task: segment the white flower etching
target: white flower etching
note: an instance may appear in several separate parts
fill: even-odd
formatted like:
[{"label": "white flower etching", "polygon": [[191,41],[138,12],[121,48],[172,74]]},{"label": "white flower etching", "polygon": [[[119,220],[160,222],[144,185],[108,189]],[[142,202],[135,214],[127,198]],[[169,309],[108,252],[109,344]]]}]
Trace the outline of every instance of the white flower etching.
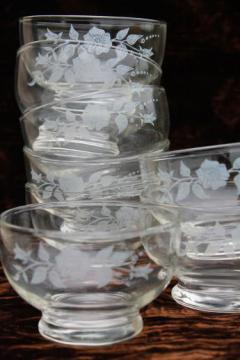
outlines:
[{"label": "white flower etching", "polygon": [[83,123],[86,126],[91,130],[96,130],[98,131],[107,126],[108,126],[111,118],[111,114],[105,107],[95,104],[89,104],[85,109],[82,115]]},{"label": "white flower etching", "polygon": [[215,190],[226,185],[226,183],[229,177],[229,174],[225,164],[221,164],[218,162],[205,159],[198,170],[196,171],[200,184],[203,185],[204,189],[210,189]]},{"label": "white flower etching", "polygon": [[123,206],[116,212],[116,218],[118,223],[121,227],[136,226],[141,224],[141,220],[142,215],[141,210]]},{"label": "white flower etching", "polygon": [[14,250],[14,256],[15,262],[14,266],[15,272],[14,278],[17,282],[22,278],[25,282],[33,285],[37,285],[46,282],[57,288],[78,288],[88,286],[95,286],[99,288],[115,284],[131,285],[130,281],[135,278],[142,278],[146,280],[153,269],[149,263],[141,266],[135,266],[139,258],[145,254],[135,253],[133,251],[116,249],[113,245],[106,246],[97,251],[93,248],[87,250],[75,245],[66,246],[59,251],[50,247],[40,243],[37,252],[20,248],[17,244]]},{"label": "white flower etching", "polygon": [[211,191],[214,191],[224,187],[231,181],[236,187],[236,192],[238,196],[240,193],[240,169],[237,168],[236,163],[238,165],[240,157],[234,160],[232,168],[227,166],[223,163],[213,160],[204,159],[200,165],[196,170],[192,171],[190,166],[188,166],[186,162],[180,160],[179,168],[168,171],[164,168],[164,162],[159,164],[157,172],[157,179],[159,191],[157,195],[158,197],[158,201],[166,203],[179,203],[188,198],[188,196],[193,194],[195,197],[201,200],[210,199],[212,194]]},{"label": "white flower etching", "polygon": [[97,28],[98,27],[92,27],[87,34],[86,33],[83,37],[85,41],[91,43],[86,45],[86,47],[90,53],[94,52],[98,55],[102,54],[103,53],[107,53],[112,45],[112,42],[110,33],[105,32],[105,30]]},{"label": "white flower etching", "polygon": [[[94,26],[82,37],[71,24],[68,34],[68,38],[63,38],[63,33],[55,33],[48,29],[45,34],[46,40],[53,41],[54,46],[47,45],[42,47],[35,60],[35,67],[32,71],[33,78],[29,85],[32,86],[36,83],[42,83],[46,82],[51,85],[55,83],[74,85],[81,83],[82,86],[85,82],[100,82],[105,85],[112,86],[117,82],[131,83],[131,77],[142,73],[143,69],[141,69],[137,56],[133,55],[133,51],[142,57],[150,58],[153,54],[152,49],[145,49],[138,45],[139,40],[143,38],[141,34],[130,34],[130,28],[120,30],[111,39],[111,34],[103,29]],[[127,61],[129,56],[131,56],[131,61]],[[126,58],[127,64],[123,63]],[[131,49],[131,54],[127,51]]]},{"label": "white flower etching", "polygon": [[[92,173],[89,178],[84,180],[80,175],[76,176],[58,176],[56,175],[54,179],[50,179],[32,170],[32,181],[36,186],[36,191],[41,198],[46,199],[50,199],[51,197],[55,198],[57,196],[56,200],[73,199],[82,194],[87,194],[92,197],[101,197],[106,193],[107,194],[114,193],[114,196],[127,196],[129,192],[133,195],[132,185],[135,185],[134,193],[139,194],[142,189],[141,177],[137,174],[129,175],[122,177],[101,174],[103,173],[101,172]],[[61,193],[61,198],[58,198]]]}]

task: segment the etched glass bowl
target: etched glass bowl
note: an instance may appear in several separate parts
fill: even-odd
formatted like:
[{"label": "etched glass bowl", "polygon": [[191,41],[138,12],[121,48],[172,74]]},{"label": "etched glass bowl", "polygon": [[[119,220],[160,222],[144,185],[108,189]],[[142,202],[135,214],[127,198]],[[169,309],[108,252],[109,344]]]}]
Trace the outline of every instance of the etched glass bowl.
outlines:
[{"label": "etched glass bowl", "polygon": [[179,239],[176,243],[176,274],[180,283],[174,287],[172,293],[175,300],[183,305],[204,311],[223,312],[240,312],[239,290],[240,238],[240,209],[239,205],[240,185],[240,143],[222,145],[168,152],[162,154],[156,158],[143,159],[141,170],[144,180],[145,188],[141,196],[142,202],[151,202],[159,205],[165,204],[176,212],[179,219],[180,226]]},{"label": "etched glass bowl", "polygon": [[105,46],[105,51],[99,52],[98,49],[104,46],[96,44],[92,50],[92,43],[82,41],[66,40],[53,41],[55,40],[44,40],[26,44],[19,49],[17,54],[16,75],[16,96],[18,104],[22,112],[26,111],[38,106],[51,103],[58,99],[71,98],[88,95],[89,98],[92,93],[93,101],[97,91],[109,90],[109,96],[112,96],[111,92],[114,87],[124,87],[135,86],[138,88],[145,85],[159,86],[162,73],[161,67],[150,59],[138,55],[133,52],[121,47],[111,46]]},{"label": "etched glass bowl", "polygon": [[[106,345],[125,340],[138,334],[142,329],[142,319],[139,310],[159,295],[170,281],[172,273],[172,250],[175,233],[171,223],[171,232],[165,232],[170,216],[162,217],[160,222],[152,215],[152,207],[122,202],[62,202],[50,204],[22,206],[5,212],[1,215],[1,259],[5,273],[11,285],[24,300],[41,311],[42,315],[39,325],[39,331],[44,337],[57,342],[73,345]],[[142,242],[157,242],[161,242],[162,257],[154,262],[143,247]],[[66,226],[67,217],[59,217],[59,213],[69,214],[72,226]]]},{"label": "etched glass bowl", "polygon": [[94,95],[85,94],[81,96],[56,102],[38,107],[25,113],[20,119],[25,145],[37,152],[76,155],[84,152],[85,156],[112,155],[141,153],[147,150],[154,149],[161,145],[168,138],[169,122],[169,115],[167,98],[164,88],[146,86],[138,87],[118,88],[107,91],[98,92]]},{"label": "etched glass bowl", "polygon": [[[90,199],[97,198],[122,199],[131,199],[138,198],[143,190],[142,176],[140,164],[140,160],[141,156],[151,156],[153,151],[140,155],[125,157],[98,157],[86,159],[85,155],[81,157],[79,156],[58,156],[53,154],[38,154],[30,149],[24,147],[25,160],[26,164],[27,180],[31,185],[31,192],[39,202],[66,200],[75,200],[77,197]],[[156,152],[162,151],[169,146],[169,141],[165,140],[161,145],[161,149],[157,150]]]},{"label": "etched glass bowl", "polygon": [[167,27],[166,22],[149,19],[118,17],[96,16],[70,15],[39,15],[35,16],[27,16],[19,19],[20,43],[25,44],[34,41],[43,40],[47,39],[56,41],[61,39],[66,40],[79,40],[91,42],[94,46],[95,44],[122,47],[132,51],[141,56],[152,59],[161,66],[163,60],[165,49]]}]

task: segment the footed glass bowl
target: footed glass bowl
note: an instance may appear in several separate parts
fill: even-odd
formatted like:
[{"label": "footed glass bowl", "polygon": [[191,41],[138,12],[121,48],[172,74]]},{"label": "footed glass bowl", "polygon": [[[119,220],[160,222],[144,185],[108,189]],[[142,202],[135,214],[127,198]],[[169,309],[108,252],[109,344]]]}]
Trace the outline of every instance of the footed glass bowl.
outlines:
[{"label": "footed glass bowl", "polygon": [[[138,334],[142,329],[142,319],[139,310],[159,295],[170,281],[172,274],[173,243],[175,235],[169,216],[162,216],[160,221],[152,214],[153,207],[123,202],[85,202],[63,202],[40,205],[28,205],[6,211],[1,216],[1,259],[6,276],[13,287],[22,298],[42,312],[39,328],[40,334],[51,340],[72,345],[106,345],[125,340]],[[143,245],[161,243],[158,251],[163,255],[155,261],[145,250]],[[170,224],[171,232],[165,230]]]}]

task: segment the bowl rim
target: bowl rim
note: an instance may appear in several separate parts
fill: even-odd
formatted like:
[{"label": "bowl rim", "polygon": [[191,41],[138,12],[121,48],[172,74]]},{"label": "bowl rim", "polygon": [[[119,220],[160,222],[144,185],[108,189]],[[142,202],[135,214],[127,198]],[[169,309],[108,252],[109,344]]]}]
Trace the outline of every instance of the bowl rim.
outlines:
[{"label": "bowl rim", "polygon": [[9,215],[15,215],[24,212],[30,212],[37,209],[53,209],[65,207],[71,208],[80,208],[81,206],[113,206],[121,208],[129,207],[141,210],[153,208],[159,208],[159,206],[153,204],[149,205],[132,201],[114,201],[100,200],[96,201],[83,200],[79,201],[69,201],[53,202],[37,204],[29,204],[20,206],[6,210],[0,214],[0,226],[1,230],[6,229],[11,231],[15,231],[29,235],[41,237],[48,236],[52,239],[57,239],[62,240],[67,239],[73,242],[79,242],[79,237],[81,241],[93,241],[97,238],[106,242],[111,242],[111,243],[128,240],[137,237],[151,235],[157,235],[162,228],[163,225],[158,225],[141,229],[137,229],[131,230],[127,229],[110,231],[102,231],[84,232],[74,231],[70,233],[64,233],[58,230],[37,230],[33,228],[13,224],[7,219]]},{"label": "bowl rim", "polygon": [[174,160],[179,159],[200,157],[205,155],[215,153],[213,152],[219,153],[222,149],[222,151],[226,150],[239,148],[239,153],[240,151],[240,142],[236,142],[234,143],[216,144],[212,145],[202,146],[191,148],[167,151],[163,152],[157,156],[153,154],[153,155],[149,160],[149,156],[147,160],[161,162],[159,161]]},{"label": "bowl rim", "polygon": [[108,156],[110,157],[104,156],[85,158],[87,157],[80,158],[79,156],[75,156],[69,155],[71,156],[56,155],[54,159],[50,157],[44,153],[38,153],[28,147],[24,146],[23,150],[24,154],[29,161],[35,157],[38,161],[44,161],[53,164],[63,164],[67,163],[69,165],[73,165],[87,163],[91,163],[91,165],[97,165],[112,164],[110,165],[119,164],[124,164],[124,162],[138,161],[144,159],[153,157],[153,152],[158,155],[160,152],[164,152],[164,149],[169,147],[170,142],[168,138],[161,141],[162,145],[161,149],[154,150],[150,150],[139,154],[129,155],[114,157]]},{"label": "bowl rim", "polygon": [[37,20],[42,21],[46,20],[46,22],[51,23],[51,21],[47,21],[47,20],[56,19],[56,20],[65,18],[66,19],[77,19],[75,20],[81,19],[86,21],[95,20],[103,20],[108,21],[110,22],[115,20],[116,21],[118,20],[123,22],[126,21],[131,21],[141,23],[151,23],[161,25],[167,25],[167,22],[164,20],[160,20],[148,18],[135,17],[113,16],[90,15],[74,15],[69,14],[65,15],[57,14],[56,15],[52,14],[53,15],[31,15],[23,16],[19,18],[19,24],[27,23],[32,21],[33,20]]}]

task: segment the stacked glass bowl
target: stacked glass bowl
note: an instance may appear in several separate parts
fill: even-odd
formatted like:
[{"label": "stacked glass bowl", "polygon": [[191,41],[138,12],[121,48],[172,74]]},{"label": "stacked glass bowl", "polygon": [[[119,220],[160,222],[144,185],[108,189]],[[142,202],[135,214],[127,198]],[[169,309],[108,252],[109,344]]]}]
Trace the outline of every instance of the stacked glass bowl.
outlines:
[{"label": "stacked glass bowl", "polygon": [[165,90],[161,85],[162,65],[166,38],[166,23],[145,19],[74,16],[33,16],[20,19],[20,36],[21,46],[17,53],[16,98],[22,114],[20,121],[25,144],[24,151],[27,173],[26,198],[29,205],[2,214],[2,260],[5,272],[11,284],[24,299],[43,312],[39,327],[40,333],[49,339],[69,344],[96,345],[118,342],[136,335],[142,328],[142,319],[138,310],[155,298],[169,282],[172,275],[171,257],[172,253],[172,239],[165,238],[163,256],[156,264],[144,249],[143,244],[155,239],[161,231],[161,224],[155,220],[150,207],[140,204],[140,195],[143,190],[140,158],[157,154],[168,148],[169,112]]}]

